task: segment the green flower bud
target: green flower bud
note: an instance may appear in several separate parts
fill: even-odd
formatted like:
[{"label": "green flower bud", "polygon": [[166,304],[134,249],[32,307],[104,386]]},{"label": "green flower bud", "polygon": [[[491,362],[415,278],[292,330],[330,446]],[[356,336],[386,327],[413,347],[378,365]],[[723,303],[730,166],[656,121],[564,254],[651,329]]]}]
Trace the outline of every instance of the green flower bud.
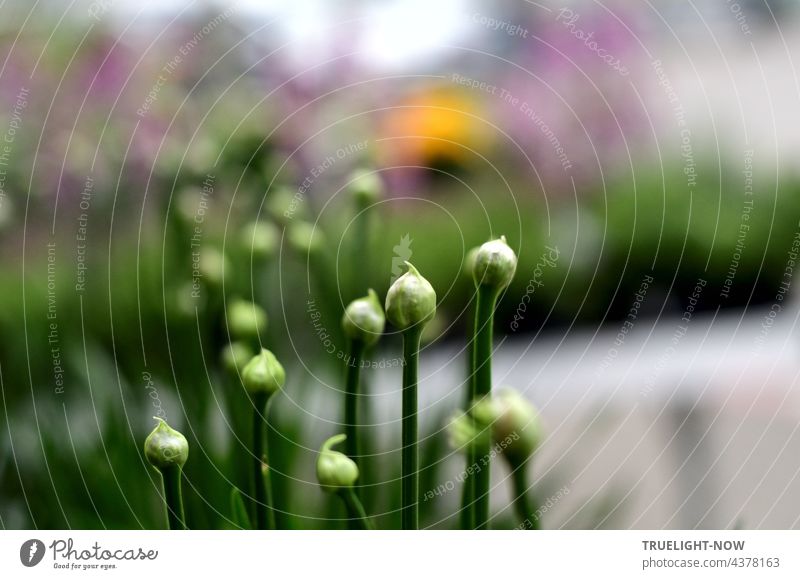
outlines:
[{"label": "green flower bud", "polygon": [[201,250],[199,258],[200,259],[199,270],[202,278],[209,287],[221,287],[223,283],[223,279],[225,275],[229,275],[231,268],[226,257],[221,251],[214,247],[206,247]]},{"label": "green flower bud", "polygon": [[267,314],[261,307],[254,303],[244,300],[238,299],[231,302],[227,311],[227,320],[229,332],[233,339],[238,340],[257,340],[260,334],[266,330],[267,324]]},{"label": "green flower bud", "polygon": [[188,226],[193,226],[199,210],[199,203],[201,198],[202,192],[199,188],[192,186],[184,188],[177,192],[174,198],[174,209],[177,216],[182,222]]},{"label": "green flower bud", "polygon": [[481,245],[475,257],[473,276],[476,284],[491,287],[500,290],[505,289],[510,283],[513,278],[517,265],[517,258],[514,252],[508,245],[504,236],[499,239],[487,242]]},{"label": "green flower bud", "polygon": [[[460,411],[456,411],[451,417],[447,425],[447,431],[449,444],[454,450],[465,452],[469,445],[481,442],[485,442],[485,439],[491,436],[491,430],[486,425],[473,420],[469,414]],[[483,438],[483,441],[478,439]]]},{"label": "green flower bud", "polygon": [[173,429],[161,418],[154,417],[158,422],[156,426],[146,439],[144,445],[144,453],[149,463],[159,470],[163,470],[174,466],[183,467],[188,457],[188,443],[185,437],[179,432]]},{"label": "green flower bud", "polygon": [[189,281],[172,290],[170,294],[172,296],[171,305],[171,311],[175,313],[180,319],[195,321],[198,311],[202,313],[205,309],[207,301],[207,292],[198,290],[191,281]]},{"label": "green flower bud", "polygon": [[263,393],[270,395],[274,394],[281,389],[285,381],[285,372],[283,367],[269,350],[262,349],[261,352],[251,359],[247,364],[242,371],[242,380],[247,391],[252,395]]},{"label": "green flower bud", "polygon": [[385,316],[377,295],[373,290],[369,288],[367,297],[356,299],[348,305],[342,319],[342,327],[345,333],[350,339],[359,341],[368,346],[374,344],[384,331],[385,323]]},{"label": "green flower bud", "polygon": [[332,450],[333,446],[341,443],[346,439],[346,435],[340,434],[330,438],[322,445],[316,466],[318,482],[323,489],[329,492],[335,492],[341,489],[353,486],[358,478],[360,472],[355,462],[344,454],[340,452]]},{"label": "green flower bud", "polygon": [[475,269],[475,265],[480,247],[474,247],[466,253],[464,259],[462,273],[471,280],[475,279],[473,277]]},{"label": "green flower bud", "polygon": [[199,135],[193,139],[189,147],[178,145],[176,153],[184,158],[177,161],[176,166],[182,165],[188,170],[197,175],[202,175],[207,172],[208,167],[214,166],[219,152],[218,143],[214,138],[208,135]]},{"label": "green flower bud", "polygon": [[431,285],[417,270],[411,263],[407,262],[408,271],[397,279],[388,290],[385,306],[387,319],[399,330],[404,331],[415,326],[427,324],[433,317],[436,311],[436,293]]},{"label": "green flower bud", "polygon": [[384,183],[376,172],[364,169],[358,169],[351,175],[348,189],[350,194],[359,208],[363,209],[379,201],[383,195],[384,189]]},{"label": "green flower bud", "polygon": [[250,360],[253,356],[251,348],[245,342],[232,342],[223,348],[221,355],[222,364],[225,371],[234,376],[238,375],[242,372],[244,367]]},{"label": "green flower bud", "polygon": [[306,209],[305,205],[300,198],[295,199],[295,192],[285,186],[281,186],[268,191],[265,205],[268,213],[279,223],[285,224],[294,217],[302,217],[306,214]]},{"label": "green flower bud", "polygon": [[259,261],[269,259],[274,256],[279,245],[280,237],[279,233],[275,225],[269,222],[261,221],[256,221],[245,227],[242,233],[241,240],[241,246],[245,253],[252,256],[254,260]]},{"label": "green flower bud", "polygon": [[310,254],[319,253],[324,248],[325,238],[321,230],[310,223],[304,221],[300,221],[292,224],[288,231],[287,238],[289,245],[298,253],[304,256]]},{"label": "green flower bud", "polygon": [[491,397],[486,397],[475,404],[472,410],[472,414],[478,423],[491,425],[492,435],[495,443],[505,445],[504,456],[514,464],[519,464],[531,456],[539,446],[543,436],[541,422],[537,411],[534,406],[514,390],[505,389],[500,391]]}]

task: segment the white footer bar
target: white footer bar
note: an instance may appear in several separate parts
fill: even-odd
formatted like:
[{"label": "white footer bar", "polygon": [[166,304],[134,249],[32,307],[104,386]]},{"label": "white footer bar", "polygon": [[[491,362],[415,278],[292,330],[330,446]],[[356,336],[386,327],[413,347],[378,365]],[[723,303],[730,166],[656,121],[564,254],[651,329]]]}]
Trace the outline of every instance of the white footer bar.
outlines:
[{"label": "white footer bar", "polygon": [[0,577],[83,577],[144,578],[178,577],[185,573],[224,579],[223,573],[252,573],[251,577],[342,579],[412,577],[552,578],[562,577],[767,577],[771,578],[800,577],[800,531],[607,531],[371,532],[339,531],[323,532],[141,531],[0,531]]}]

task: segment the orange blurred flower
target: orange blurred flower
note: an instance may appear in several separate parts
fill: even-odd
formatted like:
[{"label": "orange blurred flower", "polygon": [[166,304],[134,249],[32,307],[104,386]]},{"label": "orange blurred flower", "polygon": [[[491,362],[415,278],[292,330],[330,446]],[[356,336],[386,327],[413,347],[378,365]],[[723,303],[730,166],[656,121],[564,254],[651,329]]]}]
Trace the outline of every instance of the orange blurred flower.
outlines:
[{"label": "orange blurred flower", "polygon": [[490,142],[493,133],[482,117],[482,105],[466,90],[455,87],[434,86],[418,92],[400,101],[387,114],[380,127],[381,140],[380,157],[384,165],[418,165],[427,166],[445,164],[466,165],[475,159],[475,153],[470,149],[479,148],[484,149]]}]

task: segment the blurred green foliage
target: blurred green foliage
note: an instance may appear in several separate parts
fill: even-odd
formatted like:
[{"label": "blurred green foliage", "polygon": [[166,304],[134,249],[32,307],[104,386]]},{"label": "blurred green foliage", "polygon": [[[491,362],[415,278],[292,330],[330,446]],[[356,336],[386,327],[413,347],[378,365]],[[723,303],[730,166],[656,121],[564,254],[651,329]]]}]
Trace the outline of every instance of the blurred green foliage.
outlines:
[{"label": "blurred green foliage", "polygon": [[[313,227],[328,241],[309,253],[287,243],[287,232],[304,218],[314,223],[323,199],[309,199],[292,220],[274,220],[258,210],[269,199],[260,167],[247,176],[252,186],[234,197],[221,180],[204,224],[202,255],[210,264],[202,279],[201,299],[192,297],[191,222],[174,201],[202,176],[187,179],[169,205],[167,221],[146,223],[140,241],[130,232],[103,240],[99,218],[91,223],[95,237],[85,293],[74,291],[73,240],[57,239],[55,270],[47,271],[46,239],[27,239],[26,261],[5,266],[25,274],[2,276],[0,290],[7,300],[0,313],[3,425],[0,465],[0,512],[4,527],[157,528],[162,524],[157,479],[142,459],[141,444],[160,408],[188,438],[191,449],[186,471],[187,516],[190,527],[234,527],[235,514],[230,511],[232,487],[247,493],[240,421],[248,402],[237,378],[224,374],[218,356],[228,340],[224,308],[235,298],[255,299],[266,308],[271,323],[261,339],[287,366],[288,386],[271,407],[279,522],[287,528],[343,526],[341,508],[318,491],[312,472],[317,442],[336,425],[314,422],[312,401],[320,395],[317,374],[335,383],[341,379],[342,362],[327,352],[308,319],[307,301],[313,299],[334,344],[344,344],[338,325],[346,295],[359,295],[368,284],[383,296],[390,282],[397,243],[408,235],[413,262],[435,286],[440,297],[442,339],[463,340],[473,285],[461,271],[466,251],[488,238],[503,233],[520,254],[518,273],[499,307],[497,329],[504,334],[547,246],[559,248],[558,261],[544,269],[519,331],[576,321],[588,323],[624,316],[644,275],[652,275],[662,299],[655,304],[680,311],[699,277],[709,282],[701,306],[708,308],[773,300],[798,228],[800,205],[796,183],[761,186],[754,192],[752,209],[745,211],[740,175],[730,169],[688,191],[682,178],[663,181],[654,170],[634,182],[619,182],[579,206],[551,202],[549,216],[532,197],[495,195],[494,185],[478,177],[480,197],[466,196],[439,183],[424,195],[438,201],[421,209],[419,203],[394,199],[370,209],[373,267],[364,270],[351,256],[353,208],[346,199],[336,201]],[[379,528],[395,525],[397,452],[385,452],[368,470],[373,488],[367,501]],[[274,222],[280,234],[274,255],[254,260],[241,233],[254,217]],[[450,453],[439,436],[423,437],[423,482],[434,487],[443,458]],[[422,511],[427,523],[457,524],[433,502]],[[742,248],[729,298],[719,297],[739,242]],[[64,393],[55,391],[53,347],[63,368]],[[399,342],[384,338],[376,357],[397,355]],[[206,251],[225,252],[225,275],[212,269],[222,263]],[[425,429],[439,430],[445,411]],[[54,321],[57,325],[57,343],[48,341]],[[47,317],[54,303],[56,319]],[[338,400],[329,391],[324,400]],[[48,299],[48,282],[55,291]]]}]

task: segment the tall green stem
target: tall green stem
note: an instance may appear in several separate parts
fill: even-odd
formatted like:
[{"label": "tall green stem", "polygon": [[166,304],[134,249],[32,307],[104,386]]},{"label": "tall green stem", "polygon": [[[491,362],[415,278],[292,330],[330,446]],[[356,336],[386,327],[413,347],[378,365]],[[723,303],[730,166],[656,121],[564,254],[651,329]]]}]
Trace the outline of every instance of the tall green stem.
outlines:
[{"label": "tall green stem", "polygon": [[174,465],[160,470],[163,479],[165,506],[166,516],[169,529],[174,530],[182,530],[186,529],[181,488],[181,480],[182,470],[180,466]]},{"label": "tall green stem", "polygon": [[372,530],[363,506],[352,487],[347,487],[341,489],[338,493],[345,504],[350,519],[350,528],[360,530]]},{"label": "tall green stem", "polygon": [[364,344],[359,340],[350,340],[350,356],[347,362],[346,375],[345,408],[345,433],[347,437],[345,441],[345,453],[360,467],[360,451],[361,447],[359,433],[360,433],[358,413],[360,370],[364,348]]},{"label": "tall green stem", "polygon": [[[226,380],[226,389],[229,412],[228,425],[233,431],[238,433],[246,439],[246,434],[248,426],[247,397],[241,386],[240,380],[237,373],[236,377],[228,376]],[[229,468],[234,474],[235,485],[242,489],[247,489],[250,475],[250,467],[248,463],[246,452],[234,452],[229,454]]]},{"label": "tall green stem", "polygon": [[[461,503],[460,520],[460,529],[465,530],[474,529],[474,477],[467,475],[465,477]],[[475,340],[473,323],[473,334],[467,349],[467,368],[468,376],[466,394],[464,404],[464,408],[469,410],[474,400],[475,394],[474,340]],[[469,444],[466,451],[467,464],[464,473],[468,472],[469,468],[475,464],[476,455],[474,445]]]},{"label": "tall green stem", "polygon": [[[473,345],[473,401],[490,395],[492,386],[491,368],[493,325],[494,311],[498,295],[498,290],[487,286],[478,286]],[[491,438],[487,436],[479,436],[471,447],[473,449],[469,457],[470,465],[474,465],[479,469],[474,476],[473,523],[476,529],[488,529],[489,513],[490,466],[489,457],[491,453]]]},{"label": "tall green stem", "polygon": [[267,476],[264,471],[264,466],[267,462],[267,450],[264,440],[264,430],[263,425],[266,415],[266,409],[268,398],[267,393],[257,393],[253,398],[252,451],[252,470],[255,500],[256,527],[261,530],[274,528],[274,514],[271,508],[270,485],[267,484]]},{"label": "tall green stem", "polygon": [[[466,475],[464,481],[463,494],[462,494],[460,515],[459,520],[461,530],[474,529],[474,482],[473,477]],[[467,454],[468,465],[474,464],[474,449],[468,447]]]},{"label": "tall green stem", "polygon": [[351,289],[360,286],[372,287],[372,269],[371,265],[372,257],[370,233],[370,211],[364,211],[356,216],[355,223],[356,229],[352,246],[352,264],[355,264],[352,270]]},{"label": "tall green stem", "polygon": [[514,494],[514,507],[518,517],[526,529],[536,530],[540,530],[541,526],[530,499],[529,486],[526,466],[528,461],[520,465],[512,466],[512,475]]},{"label": "tall green stem", "polygon": [[418,435],[417,398],[418,360],[421,332],[417,327],[413,327],[403,332],[403,352],[404,358],[402,400],[402,457],[401,461],[402,481],[402,529],[407,530],[416,530],[418,526]]}]

